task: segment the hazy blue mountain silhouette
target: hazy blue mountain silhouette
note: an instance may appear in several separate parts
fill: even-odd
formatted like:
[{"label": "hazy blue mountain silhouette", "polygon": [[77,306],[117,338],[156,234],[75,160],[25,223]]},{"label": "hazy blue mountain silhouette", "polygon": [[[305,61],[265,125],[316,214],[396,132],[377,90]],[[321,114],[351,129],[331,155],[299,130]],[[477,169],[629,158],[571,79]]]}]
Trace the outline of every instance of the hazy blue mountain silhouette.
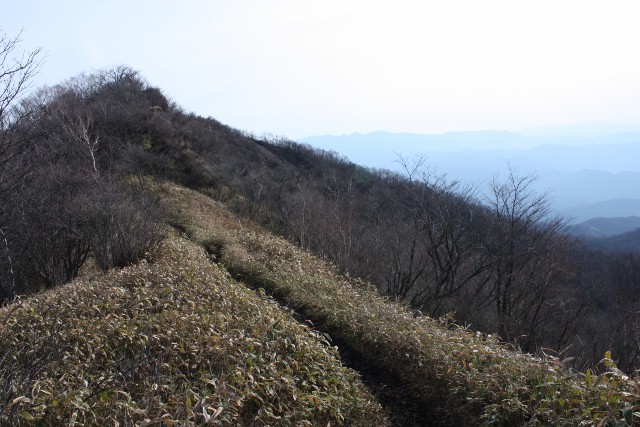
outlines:
[{"label": "hazy blue mountain silhouette", "polygon": [[[640,215],[640,134],[631,132],[596,136],[572,136],[570,131],[577,132],[581,129],[577,126],[564,129],[567,136],[538,136],[524,135],[516,132],[490,131],[457,132],[438,134],[424,134],[377,132],[336,136],[316,136],[298,140],[316,147],[338,152],[355,163],[370,167],[402,171],[399,156],[410,158],[416,155],[426,155],[428,166],[454,179],[476,184],[483,188],[494,176],[504,174],[509,166],[518,170],[521,174],[534,173],[539,176],[536,190],[543,191],[551,190],[554,209],[558,212],[574,218],[578,222],[598,216],[613,217]],[[582,129],[583,134],[588,130],[588,126]]]},{"label": "hazy blue mountain silhouette", "polygon": [[572,235],[585,237],[596,238],[608,237],[630,232],[640,228],[640,217],[636,216],[631,216],[629,217],[606,218],[602,217],[593,218],[579,224],[571,226],[568,230]]}]

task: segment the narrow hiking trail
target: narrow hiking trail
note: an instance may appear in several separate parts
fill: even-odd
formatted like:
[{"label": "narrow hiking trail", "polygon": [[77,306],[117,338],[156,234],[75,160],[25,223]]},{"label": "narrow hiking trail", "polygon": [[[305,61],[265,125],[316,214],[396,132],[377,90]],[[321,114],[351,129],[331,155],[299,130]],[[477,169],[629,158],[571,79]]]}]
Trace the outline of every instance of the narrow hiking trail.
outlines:
[{"label": "narrow hiking trail", "polygon": [[[495,336],[469,330],[445,319],[434,319],[427,316],[414,317],[408,307],[381,297],[372,285],[341,273],[335,266],[301,250],[290,242],[271,233],[249,220],[241,219],[221,203],[204,194],[172,184],[159,187],[158,196],[164,201],[171,225],[208,253],[211,262],[224,268],[230,277],[258,293],[266,296],[293,315],[297,321],[328,337],[339,352],[341,363],[357,371],[378,402],[386,407],[396,426],[493,425],[573,425],[574,421],[587,417],[590,421],[619,418],[624,404],[622,391],[615,395],[615,407],[599,398],[588,386],[555,359],[541,359],[515,350]],[[560,408],[556,398],[573,394],[580,396],[580,402],[568,401]],[[591,405],[585,413],[585,404]]]},{"label": "narrow hiking trail", "polygon": [[[429,406],[422,404],[407,388],[398,374],[377,363],[372,363],[358,351],[344,341],[334,338],[330,332],[324,327],[321,320],[310,318],[290,307],[286,300],[272,293],[268,293],[284,310],[293,311],[293,315],[300,323],[311,327],[315,330],[329,337],[331,343],[337,347],[343,365],[359,373],[363,382],[378,401],[389,414],[394,427],[439,427],[445,425],[438,422],[435,415]],[[260,293],[265,292],[265,284],[247,277],[225,266],[235,280]],[[206,251],[216,259],[220,257],[221,252],[216,252]],[[218,246],[218,250],[223,251],[222,247]]]},{"label": "narrow hiking trail", "polygon": [[[210,261],[226,269],[232,278],[257,292],[269,296],[301,323],[327,336],[332,344],[337,347],[343,365],[359,373],[364,383],[389,414],[394,426],[413,427],[441,426],[446,424],[438,421],[431,406],[416,397],[415,392],[403,381],[401,376],[376,358],[369,357],[347,339],[336,334],[335,326],[323,315],[318,315],[317,310],[305,304],[300,305],[296,297],[285,290],[271,278],[260,275],[263,267],[276,273],[294,269],[297,275],[302,275],[307,282],[315,274],[322,280],[334,279],[325,277],[324,263],[318,260],[311,263],[298,260],[279,249],[272,248],[289,260],[276,260],[259,248],[257,243],[263,230],[247,221],[243,221],[209,198],[208,208],[195,210],[192,206],[187,206],[177,193],[172,192],[172,223],[173,227],[183,235],[203,248],[209,256]],[[322,304],[322,292],[317,292],[317,304]],[[191,221],[184,221],[186,213],[190,213]],[[300,276],[283,280],[300,281]]]}]

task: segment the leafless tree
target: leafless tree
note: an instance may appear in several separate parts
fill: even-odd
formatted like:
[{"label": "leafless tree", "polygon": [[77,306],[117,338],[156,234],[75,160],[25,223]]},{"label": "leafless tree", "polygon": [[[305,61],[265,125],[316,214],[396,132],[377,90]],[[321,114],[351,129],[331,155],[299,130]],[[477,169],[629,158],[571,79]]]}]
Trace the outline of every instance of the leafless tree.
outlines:
[{"label": "leafless tree", "polygon": [[485,295],[493,306],[497,331],[503,339],[513,340],[526,335],[528,341],[535,340],[536,325],[550,325],[553,320],[549,317],[563,311],[558,306],[561,302],[561,287],[562,271],[567,265],[567,252],[561,235],[565,224],[563,219],[551,216],[548,193],[537,193],[533,188],[536,177],[532,175],[519,176],[517,172],[510,167],[505,180],[495,179],[491,182],[487,203],[491,212],[491,223],[485,248],[491,263],[490,277],[490,288]]},{"label": "leafless tree", "polygon": [[605,285],[608,303],[612,307],[607,317],[602,323],[607,325],[606,335],[601,338],[606,345],[606,349],[613,352],[620,367],[627,372],[637,368],[640,362],[640,253],[636,252],[606,253],[607,261],[606,276],[609,282]]},{"label": "leafless tree", "polygon": [[42,61],[40,47],[30,52],[18,52],[18,45],[21,41],[20,36],[12,37],[0,32],[0,192],[7,191],[16,180],[6,176],[4,167],[15,156],[20,153],[16,146],[18,142],[11,133],[28,112],[14,108],[22,95],[29,89],[31,81],[38,71]]},{"label": "leafless tree", "polygon": [[14,130],[28,115],[30,111],[17,108],[17,104],[21,97],[29,87],[30,82],[37,73],[42,62],[40,47],[30,52],[19,52],[20,35],[12,37],[0,31],[0,234],[3,238],[0,242],[4,247],[0,253],[5,252],[4,261],[0,266],[7,263],[8,280],[0,280],[3,297],[12,298],[15,292],[15,279],[7,236],[8,230],[5,230],[7,213],[10,202],[7,197],[11,189],[18,185],[28,172],[26,168],[15,167],[12,163],[21,153],[24,141],[16,136]]},{"label": "leafless tree", "polygon": [[87,103],[74,99],[64,105],[64,97],[58,96],[58,102],[50,108],[50,112],[64,131],[64,135],[75,147],[74,151],[87,160],[94,177],[99,175],[97,160],[97,153],[100,148],[101,131],[97,123],[100,117],[103,123],[106,115],[106,110],[104,105],[97,101]]},{"label": "leafless tree", "polygon": [[480,288],[487,282],[488,258],[479,248],[483,239],[483,211],[475,203],[476,189],[471,186],[465,186],[425,167],[425,158],[418,158],[413,164],[400,157],[400,162],[405,170],[409,182],[404,195],[397,202],[408,215],[407,229],[400,233],[403,240],[391,245],[391,274],[388,284],[392,295],[408,300],[412,305],[433,315],[441,315],[447,308],[445,300],[450,299],[467,287]]}]

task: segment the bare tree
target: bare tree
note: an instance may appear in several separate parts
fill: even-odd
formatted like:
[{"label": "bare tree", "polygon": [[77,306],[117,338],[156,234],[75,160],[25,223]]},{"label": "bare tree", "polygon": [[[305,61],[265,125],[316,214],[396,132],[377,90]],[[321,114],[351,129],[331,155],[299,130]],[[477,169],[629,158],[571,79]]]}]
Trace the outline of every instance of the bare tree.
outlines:
[{"label": "bare tree", "polygon": [[8,199],[8,193],[21,182],[22,178],[28,173],[28,169],[16,167],[12,163],[21,153],[24,141],[15,136],[14,130],[29,114],[28,110],[16,108],[17,102],[29,87],[29,83],[37,73],[42,61],[39,48],[29,52],[19,52],[20,35],[13,38],[0,31],[0,234],[5,256],[0,264],[1,268],[8,272],[9,280],[0,280],[2,298],[12,298],[15,292],[15,278],[7,236],[8,230],[5,229],[8,214],[7,210],[11,203]]},{"label": "bare tree", "polygon": [[86,158],[91,168],[92,173],[96,178],[99,174],[97,160],[97,153],[100,148],[101,131],[97,124],[98,118],[102,118],[103,123],[106,115],[106,108],[102,103],[95,101],[89,103],[85,103],[75,99],[65,105],[59,95],[60,105],[54,106],[51,110],[52,114],[64,130],[64,136],[69,138],[75,145],[75,150],[82,157]]},{"label": "bare tree", "polygon": [[496,177],[491,183],[487,203],[492,213],[492,218],[485,249],[491,261],[490,280],[490,289],[485,295],[493,306],[497,331],[503,339],[511,340],[526,336],[526,342],[534,342],[538,326],[552,324],[551,316],[563,312],[558,306],[561,302],[560,282],[563,269],[567,266],[566,256],[567,252],[561,238],[565,220],[551,216],[549,194],[535,192],[532,187],[536,179],[534,175],[520,176],[510,167],[506,179],[500,182]]},{"label": "bare tree", "polygon": [[392,295],[408,300],[413,306],[437,316],[448,310],[447,299],[452,299],[465,288],[479,289],[487,282],[488,258],[479,248],[483,239],[483,212],[475,202],[476,189],[456,181],[449,181],[446,177],[424,167],[425,159],[420,157],[412,164],[400,157],[400,162],[404,168],[409,182],[404,196],[397,201],[409,218],[405,225],[406,230],[400,233],[403,240],[391,243],[391,275],[388,281],[388,288]]},{"label": "bare tree", "polygon": [[19,35],[12,38],[0,32],[0,192],[5,191],[10,187],[6,184],[12,180],[4,175],[3,166],[10,161],[12,157],[18,154],[16,147],[18,142],[12,135],[13,130],[28,112],[22,111],[14,107],[19,99],[29,88],[30,81],[37,73],[42,61],[39,48],[32,51],[19,53],[17,49],[21,40]]},{"label": "bare tree", "polygon": [[631,371],[639,365],[640,360],[640,252],[607,253],[606,271],[609,282],[605,285],[607,299],[611,309],[602,323],[607,324],[606,335],[601,338],[606,345],[606,349],[611,351],[615,354],[620,367],[626,371]]}]

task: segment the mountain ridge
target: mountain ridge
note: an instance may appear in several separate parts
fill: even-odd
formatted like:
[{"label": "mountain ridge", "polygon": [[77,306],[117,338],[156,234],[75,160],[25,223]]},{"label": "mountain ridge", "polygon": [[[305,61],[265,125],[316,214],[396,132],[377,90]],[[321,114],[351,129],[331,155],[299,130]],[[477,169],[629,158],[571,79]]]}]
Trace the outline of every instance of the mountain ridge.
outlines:
[{"label": "mountain ridge", "polygon": [[405,172],[399,158],[410,159],[415,156],[424,156],[428,165],[453,179],[484,187],[497,175],[505,173],[509,166],[525,174],[531,173],[539,177],[535,190],[542,192],[551,191],[555,211],[568,216],[576,222],[602,215],[612,217],[634,215],[640,215],[640,209],[630,210],[621,209],[614,203],[609,203],[611,211],[604,213],[595,209],[581,212],[581,208],[619,198],[640,199],[640,189],[636,183],[640,181],[640,164],[636,159],[640,158],[640,134],[607,135],[592,137],[551,138],[527,137],[514,132],[482,131],[444,134],[409,134],[409,138],[403,138],[403,133],[378,132],[353,136],[308,138],[299,140],[315,147],[334,151],[356,163],[372,167]]},{"label": "mountain ridge", "polygon": [[[408,175],[359,166],[336,154],[283,139],[257,138],[208,118],[184,112],[132,70],[122,67],[72,79],[20,103],[28,114],[0,136],[12,138],[0,166],[11,181],[0,180],[2,249],[0,282],[4,307],[0,308],[0,424],[17,425],[149,423],[247,425],[413,425],[432,425],[433,419],[445,425],[546,425],[603,424],[639,410],[640,380],[621,371],[634,372],[640,353],[628,331],[637,332],[633,275],[637,261],[633,254],[605,253],[582,247],[563,233],[563,221],[546,218],[548,203],[531,188],[532,180],[511,171],[484,203],[465,187],[418,168]],[[344,365],[355,359],[371,387],[367,392]],[[573,359],[546,349],[571,347]],[[388,417],[378,404],[399,407]],[[397,396],[387,403],[391,384]],[[557,396],[571,396],[560,404]]]},{"label": "mountain ridge", "polygon": [[582,237],[593,238],[608,237],[623,234],[640,228],[640,216],[630,216],[628,217],[617,217],[613,218],[599,217],[593,218],[575,225],[569,226],[569,231],[572,235]]}]

